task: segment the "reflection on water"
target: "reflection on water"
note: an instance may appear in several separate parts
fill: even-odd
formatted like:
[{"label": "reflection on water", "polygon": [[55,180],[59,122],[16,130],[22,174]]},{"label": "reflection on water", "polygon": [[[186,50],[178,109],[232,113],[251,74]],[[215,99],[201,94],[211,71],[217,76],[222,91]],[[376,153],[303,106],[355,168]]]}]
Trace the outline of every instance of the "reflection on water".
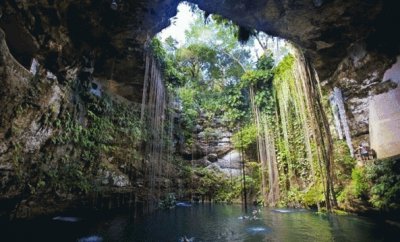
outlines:
[{"label": "reflection on water", "polygon": [[176,203],[176,206],[179,207],[191,207],[192,206],[191,203],[183,202],[180,202]]},{"label": "reflection on water", "polygon": [[283,213],[288,213],[292,211],[288,209],[287,209],[274,209],[271,211]]},{"label": "reflection on water", "polygon": [[304,209],[272,209],[273,212],[283,213],[287,213],[296,212],[296,213],[301,212],[309,212],[308,210]]},{"label": "reflection on water", "polygon": [[79,239],[78,238],[78,242],[103,242],[103,238],[95,235],[93,236],[84,237]]},{"label": "reflection on water", "polygon": [[67,222],[77,222],[81,220],[80,218],[74,217],[67,217],[61,216],[57,216],[52,218],[54,219],[52,220],[55,220]]},{"label": "reflection on water", "polygon": [[[252,219],[253,213],[243,214],[240,206],[216,205],[208,204],[202,205],[194,204],[190,207],[185,206],[165,211],[158,211],[146,217],[131,220],[129,214],[115,215],[104,217],[84,217],[72,223],[67,219],[52,220],[52,218],[21,223],[6,226],[4,241],[80,241],[84,242],[117,241],[137,242],[150,241],[170,242],[185,241],[258,241],[358,241],[399,241],[396,237],[400,232],[398,228],[385,224],[379,224],[367,219],[351,216],[322,215],[311,211],[290,209],[262,209],[256,213],[258,219]],[[245,216],[249,219],[237,219]],[[59,218],[70,218],[67,216]]]},{"label": "reflection on water", "polygon": [[269,228],[263,227],[250,227],[246,229],[248,230],[247,231],[250,233],[254,233],[252,234],[259,233],[265,233],[271,230],[267,229]]}]

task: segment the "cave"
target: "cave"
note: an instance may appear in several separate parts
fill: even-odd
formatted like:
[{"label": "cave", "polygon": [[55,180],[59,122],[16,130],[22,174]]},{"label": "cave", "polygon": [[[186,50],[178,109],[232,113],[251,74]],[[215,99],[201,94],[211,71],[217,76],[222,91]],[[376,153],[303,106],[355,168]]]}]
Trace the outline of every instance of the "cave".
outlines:
[{"label": "cave", "polygon": [[[53,216],[60,212],[85,210],[93,212],[127,207],[138,217],[148,216],[162,203],[185,190],[191,191],[189,200],[196,201],[210,198],[192,190],[195,183],[209,174],[198,170],[189,172],[182,168],[182,162],[192,163],[205,157],[207,165],[225,157],[232,157],[237,155],[232,149],[218,148],[218,144],[230,139],[234,130],[220,130],[222,142],[212,141],[213,152],[204,152],[203,144],[192,144],[192,150],[185,148],[178,129],[170,128],[181,125],[181,130],[188,129],[179,119],[179,115],[168,113],[170,109],[177,109],[164,80],[163,65],[152,50],[152,38],[169,26],[178,12],[179,0],[103,0],[95,1],[5,0],[0,3],[0,75],[1,79],[0,104],[0,222],[13,228],[8,221],[32,219],[41,216]],[[374,151],[372,159],[375,165],[382,160],[391,164],[389,171],[398,177],[400,148],[400,37],[395,26],[399,3],[387,0],[302,0],[298,1],[258,0],[204,1],[190,0],[185,4],[194,6],[206,16],[217,15],[233,24],[245,38],[248,32],[261,33],[287,41],[295,49],[304,73],[311,80],[308,89],[315,92],[309,100],[314,106],[315,125],[320,126],[321,139],[319,143],[313,132],[305,135],[316,140],[316,147],[309,145],[309,154],[322,142],[327,148],[322,148],[317,159],[328,160],[330,155],[344,147],[353,155],[359,145],[366,144]],[[346,212],[367,215],[390,223],[389,236],[399,227],[399,190],[394,189],[400,182],[396,177],[388,188],[380,193],[393,197],[391,201],[373,208],[373,195],[360,194],[360,199],[345,208]],[[300,180],[302,175],[296,170],[289,178],[279,181],[281,189],[287,189],[292,183],[298,185],[298,190],[309,192],[313,182]],[[312,204],[310,208],[325,207],[331,213],[334,209],[327,204],[330,199],[341,196],[331,191],[328,177],[322,186],[325,196],[322,203]],[[214,134],[205,132],[205,117],[200,115],[191,132],[211,140]],[[171,158],[176,153],[162,143],[168,136],[182,159],[179,164],[162,162]],[[343,146],[330,145],[331,133],[338,132]],[[302,107],[297,99],[287,101],[293,112]],[[349,170],[349,179],[363,171],[365,165],[362,161],[359,169]],[[276,172],[289,173],[290,165],[278,165]],[[265,232],[263,227],[256,227],[255,237]],[[257,152],[250,150],[247,156],[257,160]],[[265,138],[256,141],[272,146]],[[284,159],[273,157],[265,150],[267,159]],[[273,183],[270,175],[265,184]],[[193,173],[190,183],[185,179]],[[283,106],[277,105],[277,114]],[[329,101],[332,106],[322,107]],[[282,214],[290,211],[273,211]],[[182,236],[183,241],[193,241]],[[94,191],[93,184],[100,184]],[[339,180],[335,186],[343,186]],[[221,115],[227,110],[218,110]]]},{"label": "cave", "polygon": [[[363,113],[362,116],[368,116],[368,104],[361,101],[370,93],[378,94],[397,84],[396,77],[382,76],[397,60],[399,36],[390,28],[396,22],[395,15],[396,4],[385,1],[363,1],[359,3],[334,1],[292,1],[279,2],[275,1],[255,2],[214,3],[207,1],[193,2],[206,12],[219,14],[246,28],[251,28],[291,41],[301,48],[316,69],[321,81],[331,87],[339,86],[359,99],[350,101],[346,106],[355,108],[353,112],[349,110],[349,116],[354,118],[353,132],[359,135],[377,132],[369,129],[368,118],[359,117],[356,113]],[[109,84],[117,94],[135,102],[140,102],[144,71],[143,49],[149,39],[168,25],[171,17],[175,15],[178,1],[163,1],[159,3],[122,1],[116,10],[111,9],[109,1],[102,1],[98,3],[85,2],[64,4],[51,2],[44,4],[37,4],[22,1],[14,3],[6,1],[2,7],[1,27],[5,33],[5,39],[12,54],[24,67],[28,69],[34,56],[60,79],[66,74],[59,72],[73,65],[84,56],[88,57],[95,54],[94,75],[100,79],[108,80]],[[380,154],[385,157],[384,144],[376,144],[383,149]],[[367,89],[359,88],[360,85],[368,85]],[[398,145],[392,144],[394,150],[398,149]],[[387,111],[391,115],[394,111]]]}]

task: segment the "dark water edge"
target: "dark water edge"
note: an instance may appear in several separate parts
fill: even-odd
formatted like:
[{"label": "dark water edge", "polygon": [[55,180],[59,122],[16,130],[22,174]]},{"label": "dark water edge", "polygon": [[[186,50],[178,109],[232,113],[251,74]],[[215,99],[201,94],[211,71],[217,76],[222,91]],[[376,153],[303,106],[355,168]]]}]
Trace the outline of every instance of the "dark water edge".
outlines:
[{"label": "dark water edge", "polygon": [[[257,220],[241,219],[244,214],[240,206],[230,205],[202,204],[195,204],[190,207],[177,207],[173,209],[156,211],[147,215],[143,213],[143,208],[138,212],[133,210],[123,209],[100,212],[91,211],[91,212],[77,210],[33,219],[26,221],[14,221],[10,222],[0,221],[1,241],[93,241],[161,241],[179,241],[181,237],[186,236],[194,241],[341,241],[400,241],[400,228],[387,223],[384,219],[373,219],[357,216],[319,214],[314,211],[299,209],[278,209],[260,208],[261,212],[257,214]],[[251,209],[247,216],[252,217]]]}]

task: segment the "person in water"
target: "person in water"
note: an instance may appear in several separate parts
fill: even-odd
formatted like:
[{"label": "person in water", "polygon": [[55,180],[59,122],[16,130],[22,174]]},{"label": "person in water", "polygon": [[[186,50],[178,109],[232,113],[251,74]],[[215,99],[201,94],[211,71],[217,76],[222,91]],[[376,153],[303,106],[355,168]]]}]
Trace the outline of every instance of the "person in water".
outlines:
[{"label": "person in water", "polygon": [[254,209],[252,212],[253,217],[252,215],[251,220],[256,220],[261,219],[256,215],[259,214],[260,214],[261,210],[260,209],[256,210],[258,209]]}]

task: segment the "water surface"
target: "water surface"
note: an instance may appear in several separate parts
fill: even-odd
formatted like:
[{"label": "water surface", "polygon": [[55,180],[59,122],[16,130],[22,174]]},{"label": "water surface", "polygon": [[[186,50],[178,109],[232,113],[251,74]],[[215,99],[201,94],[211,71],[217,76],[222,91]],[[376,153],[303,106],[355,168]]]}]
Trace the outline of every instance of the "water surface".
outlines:
[{"label": "water surface", "polygon": [[85,217],[61,216],[20,223],[16,223],[3,227],[7,230],[3,234],[4,241],[114,241],[140,242],[146,241],[175,242],[185,236],[192,241],[252,241],[256,242],[263,241],[368,241],[399,241],[400,229],[386,223],[378,223],[368,219],[354,216],[345,216],[323,215],[307,210],[261,208],[254,218],[250,210],[248,214],[244,214],[240,206],[205,204],[195,204],[191,206],[183,206],[164,211],[159,211],[145,217],[133,219],[128,213],[116,214],[109,216],[95,216]]}]

